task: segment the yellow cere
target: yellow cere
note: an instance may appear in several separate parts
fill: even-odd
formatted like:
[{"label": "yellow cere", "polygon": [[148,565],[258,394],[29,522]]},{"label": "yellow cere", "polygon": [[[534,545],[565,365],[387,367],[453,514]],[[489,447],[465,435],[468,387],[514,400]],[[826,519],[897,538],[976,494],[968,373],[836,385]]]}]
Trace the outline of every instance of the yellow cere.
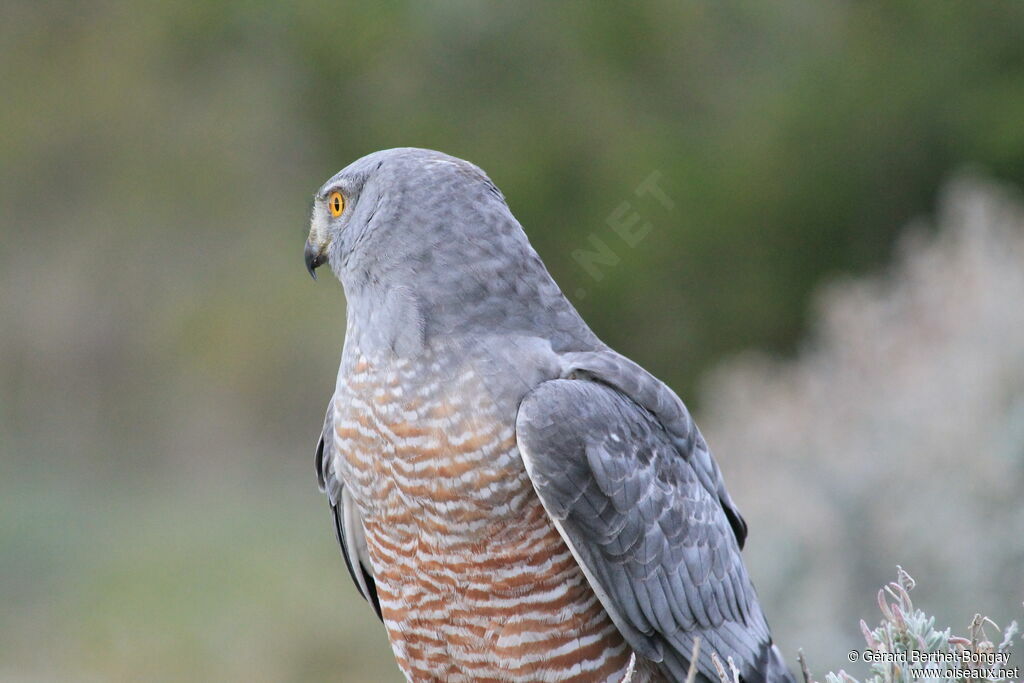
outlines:
[{"label": "yellow cere", "polygon": [[329,195],[328,202],[332,216],[337,217],[341,215],[344,209],[344,198],[340,192],[335,191]]}]

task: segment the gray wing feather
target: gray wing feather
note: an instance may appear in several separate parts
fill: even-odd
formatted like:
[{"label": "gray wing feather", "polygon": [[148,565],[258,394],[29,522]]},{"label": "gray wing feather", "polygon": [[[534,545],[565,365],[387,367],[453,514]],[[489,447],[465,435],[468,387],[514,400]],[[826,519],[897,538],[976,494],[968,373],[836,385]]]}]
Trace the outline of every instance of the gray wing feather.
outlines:
[{"label": "gray wing feather", "polygon": [[[516,421],[517,440],[528,471],[541,500],[620,632],[638,653],[655,661],[672,680],[685,680],[695,636],[703,641],[697,664],[702,675],[717,681],[710,653],[716,652],[723,662],[731,655],[746,681],[785,680],[785,676],[766,678],[767,660],[774,656],[768,628],[740,556],[739,535],[724,508],[722,478],[711,458],[693,457],[704,444],[687,413],[672,409],[655,388],[645,387],[641,377],[619,383],[560,379],[543,383],[523,399]],[[587,379],[594,379],[599,366],[577,365]],[[660,419],[675,414],[672,432]],[[626,387],[640,398],[625,394]]]},{"label": "gray wing feather", "polygon": [[359,592],[371,605],[380,619],[381,613],[372,567],[368,554],[363,526],[358,510],[349,490],[345,488],[344,483],[336,474],[334,464],[333,400],[328,407],[323,428],[316,448],[315,465],[319,486],[328,496],[338,542],[348,571]]},{"label": "gray wing feather", "polygon": [[562,355],[561,378],[588,378],[614,387],[651,413],[664,428],[681,455],[689,460],[702,486],[719,500],[742,550],[748,529],[745,521],[725,488],[724,479],[692,417],[679,397],[667,386],[630,359],[608,349],[598,351],[566,353]]}]

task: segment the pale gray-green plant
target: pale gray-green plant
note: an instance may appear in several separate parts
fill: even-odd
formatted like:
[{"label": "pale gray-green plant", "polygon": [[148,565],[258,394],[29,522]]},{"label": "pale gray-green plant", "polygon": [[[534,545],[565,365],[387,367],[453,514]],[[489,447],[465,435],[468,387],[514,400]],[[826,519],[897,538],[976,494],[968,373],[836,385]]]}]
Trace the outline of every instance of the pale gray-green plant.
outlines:
[{"label": "pale gray-green plant", "polygon": [[949,184],[933,217],[908,226],[902,246],[889,267],[871,276],[839,279],[822,291],[814,318],[815,333],[793,359],[746,353],[710,376],[698,420],[752,529],[744,552],[780,648],[791,661],[802,646],[811,662],[836,662],[862,639],[854,625],[870,615],[862,598],[886,582],[895,563],[912,568],[921,585],[917,593],[946,623],[966,623],[978,611],[1003,624],[1018,616],[1024,593],[1024,508],[1019,503],[1024,484],[1024,207],[1017,189],[968,173]]},{"label": "pale gray-green plant", "polygon": [[[969,680],[997,682],[1013,680],[1006,675],[1019,676],[1020,665],[1009,659],[1005,662],[989,664],[975,661],[951,662],[945,657],[935,663],[936,658],[928,655],[945,655],[949,658],[958,658],[970,653],[982,655],[985,663],[994,653],[1006,653],[1012,657],[1011,647],[1018,631],[1017,621],[1013,621],[1003,630],[989,619],[978,614],[970,622],[967,637],[953,635],[951,628],[940,629],[936,627],[936,619],[913,605],[910,594],[915,585],[913,578],[902,568],[898,568],[898,578],[878,591],[878,604],[883,618],[874,630],[862,619],[860,625],[868,652],[891,654],[882,661],[871,661],[868,677],[860,681],[841,669],[826,675],[824,683],[914,683],[918,681],[932,681],[954,683]],[[998,644],[989,639],[985,626],[995,629],[1001,635]],[[925,675],[924,668],[937,675]]]}]

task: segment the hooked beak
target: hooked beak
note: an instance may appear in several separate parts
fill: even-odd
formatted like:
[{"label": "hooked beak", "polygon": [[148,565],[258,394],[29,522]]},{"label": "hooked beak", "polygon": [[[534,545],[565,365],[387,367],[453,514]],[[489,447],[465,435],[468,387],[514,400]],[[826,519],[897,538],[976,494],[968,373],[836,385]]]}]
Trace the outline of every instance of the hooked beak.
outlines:
[{"label": "hooked beak", "polygon": [[304,259],[307,269],[313,280],[317,280],[315,269],[328,261],[324,249],[314,246],[308,239],[305,244],[304,253]]}]

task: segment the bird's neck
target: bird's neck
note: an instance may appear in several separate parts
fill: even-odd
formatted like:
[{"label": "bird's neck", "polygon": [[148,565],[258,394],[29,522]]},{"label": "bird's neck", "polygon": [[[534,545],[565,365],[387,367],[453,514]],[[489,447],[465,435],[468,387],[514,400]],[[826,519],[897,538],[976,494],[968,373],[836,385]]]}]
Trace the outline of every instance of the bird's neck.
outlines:
[{"label": "bird's neck", "polygon": [[425,345],[424,325],[419,303],[411,293],[401,288],[387,288],[378,286],[370,288],[345,288],[347,301],[346,316],[346,347],[353,346],[373,355],[387,354],[410,358],[421,353]]},{"label": "bird's neck", "polygon": [[384,278],[344,283],[347,302],[346,348],[351,344],[365,353],[414,360],[424,352],[438,348],[471,348],[475,341],[497,336],[530,337],[547,340],[554,350],[586,350],[598,347],[601,343],[545,272],[529,279],[531,286],[524,286],[522,281],[501,277],[501,273],[476,271],[437,286],[432,283],[392,284]]}]

